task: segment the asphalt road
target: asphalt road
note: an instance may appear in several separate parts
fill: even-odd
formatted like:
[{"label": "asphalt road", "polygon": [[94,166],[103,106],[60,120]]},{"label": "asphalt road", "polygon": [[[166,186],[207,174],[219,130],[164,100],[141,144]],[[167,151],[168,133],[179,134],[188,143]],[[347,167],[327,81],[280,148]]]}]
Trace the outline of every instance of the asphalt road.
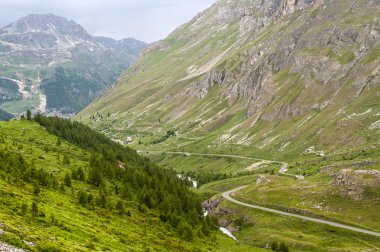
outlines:
[{"label": "asphalt road", "polygon": [[231,197],[231,194],[240,190],[246,188],[246,186],[244,186],[232,190],[230,191],[225,192],[222,194],[225,199],[239,205],[264,211],[282,215],[301,219],[313,222],[320,223],[332,226],[349,230],[362,233],[376,236],[380,237],[380,233],[372,231],[354,227],[334,222],[315,218],[290,213],[281,211],[274,209],[264,207],[241,202]]}]

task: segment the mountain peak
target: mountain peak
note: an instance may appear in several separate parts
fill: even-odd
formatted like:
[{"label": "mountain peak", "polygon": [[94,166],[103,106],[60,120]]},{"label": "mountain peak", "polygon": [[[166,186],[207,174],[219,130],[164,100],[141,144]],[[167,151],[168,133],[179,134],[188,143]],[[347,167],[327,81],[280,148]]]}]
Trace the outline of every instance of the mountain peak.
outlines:
[{"label": "mountain peak", "polygon": [[84,28],[78,24],[71,20],[69,20],[63,17],[52,14],[31,14],[24,17],[3,28],[8,34],[20,33],[37,32],[55,33],[77,37],[83,39],[88,39],[91,37]]}]

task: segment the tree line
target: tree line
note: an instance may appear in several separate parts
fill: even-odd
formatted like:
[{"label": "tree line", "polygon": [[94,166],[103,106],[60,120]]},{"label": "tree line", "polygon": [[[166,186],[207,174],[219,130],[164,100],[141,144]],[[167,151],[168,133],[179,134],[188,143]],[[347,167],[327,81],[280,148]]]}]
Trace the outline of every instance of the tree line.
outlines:
[{"label": "tree line", "polygon": [[207,235],[216,228],[216,220],[211,217],[203,218],[203,210],[201,206],[201,198],[190,190],[185,182],[177,177],[175,171],[162,168],[153,163],[147,158],[139,155],[136,151],[114,142],[102,134],[81,123],[56,117],[46,117],[38,114],[33,118],[50,133],[56,135],[59,139],[63,139],[92,153],[89,162],[89,170],[85,175],[83,170],[77,170],[66,176],[63,182],[64,186],[70,186],[70,179],[76,179],[83,180],[98,189],[98,195],[93,195],[89,192],[81,191],[77,192],[78,202],[82,206],[91,208],[96,206],[101,207],[107,206],[110,195],[116,196],[120,199],[116,204],[116,208],[120,213],[124,213],[123,201],[127,200],[138,202],[141,210],[150,209],[157,212],[161,221],[168,224],[177,230],[180,235],[190,240],[196,235],[200,236]]}]

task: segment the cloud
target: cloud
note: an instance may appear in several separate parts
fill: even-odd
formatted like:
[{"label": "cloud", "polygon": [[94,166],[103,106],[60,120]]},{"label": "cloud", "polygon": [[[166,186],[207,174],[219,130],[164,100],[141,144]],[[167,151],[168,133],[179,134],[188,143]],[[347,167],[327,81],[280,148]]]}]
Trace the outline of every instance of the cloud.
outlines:
[{"label": "cloud", "polygon": [[112,37],[118,39],[129,37],[134,37],[148,42],[152,42],[164,38],[177,27],[188,21],[199,12],[211,5],[216,0],[106,0],[58,0],[0,0],[0,26],[4,26],[13,21],[26,15],[33,13],[42,14],[51,13],[71,19],[82,25],[88,32],[94,35],[99,35]]}]

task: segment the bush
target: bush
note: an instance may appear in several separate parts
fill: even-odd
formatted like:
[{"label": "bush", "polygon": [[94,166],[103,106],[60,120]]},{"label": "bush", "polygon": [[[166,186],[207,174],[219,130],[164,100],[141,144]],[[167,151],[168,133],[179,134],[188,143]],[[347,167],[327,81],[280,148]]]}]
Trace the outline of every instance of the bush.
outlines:
[{"label": "bush", "polygon": [[57,246],[53,244],[43,244],[45,245],[41,245],[37,246],[37,250],[41,252],[59,252],[63,251],[62,249]]},{"label": "bush", "polygon": [[272,242],[271,247],[272,250],[276,252],[288,252],[290,251],[288,246],[284,243],[286,242],[281,242],[280,244],[277,242]]}]

